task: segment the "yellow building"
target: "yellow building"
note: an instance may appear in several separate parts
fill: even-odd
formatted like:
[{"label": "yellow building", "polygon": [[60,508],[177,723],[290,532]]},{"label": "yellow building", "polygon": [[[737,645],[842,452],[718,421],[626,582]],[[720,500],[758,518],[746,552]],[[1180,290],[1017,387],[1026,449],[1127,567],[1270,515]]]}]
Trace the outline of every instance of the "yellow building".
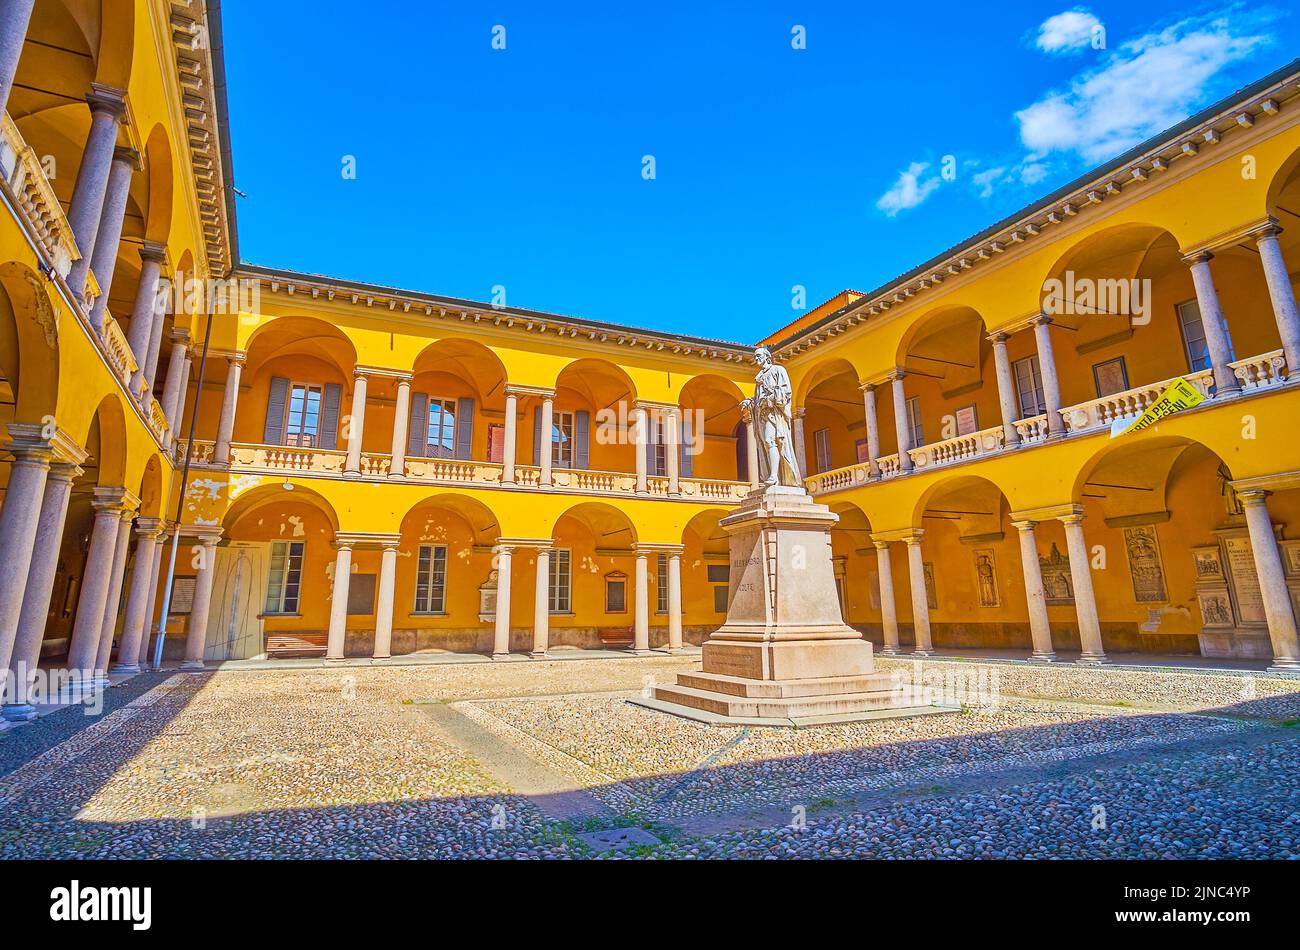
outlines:
[{"label": "yellow building", "polygon": [[[38,662],[89,674],[140,668],[167,600],[166,655],[189,663],[282,654],[375,657],[441,650],[540,655],[560,646],[626,645],[636,652],[700,641],[725,618],[729,553],[718,520],[751,489],[755,450],[740,411],[754,377],[749,346],[240,264],[235,237],[218,5],[147,0],[25,0],[0,7],[0,366],[9,439],[0,522],[0,662],[19,684],[5,714],[26,715],[24,688]],[[1295,593],[1300,592],[1300,447],[1291,432],[1300,332],[1293,277],[1300,246],[1300,63],[1294,63],[874,292],[846,291],[764,340],[795,382],[797,444],[811,492],[840,515],[833,542],[844,618],[888,650],[960,648],[1081,652],[1085,660],[1131,651],[1271,659],[1277,667],[1298,667]],[[1181,377],[1206,399],[1139,431],[1121,432]],[[179,537],[172,589],[164,590],[174,533]]]}]

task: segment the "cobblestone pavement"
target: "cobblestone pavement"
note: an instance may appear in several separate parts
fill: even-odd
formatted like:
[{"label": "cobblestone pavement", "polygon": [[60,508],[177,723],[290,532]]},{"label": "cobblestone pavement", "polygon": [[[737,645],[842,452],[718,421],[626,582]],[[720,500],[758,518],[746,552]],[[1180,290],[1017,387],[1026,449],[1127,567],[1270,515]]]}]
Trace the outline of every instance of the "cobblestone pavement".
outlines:
[{"label": "cobblestone pavement", "polygon": [[[883,660],[881,666],[931,686],[952,714],[802,729],[707,726],[629,704],[625,699],[698,663],[690,657],[150,675],[109,690],[101,717],[70,708],[0,736],[0,858],[22,857],[668,857],[1300,857],[1300,680],[1277,677],[996,664]],[[597,832],[633,826],[650,832],[653,840],[601,852]]]}]

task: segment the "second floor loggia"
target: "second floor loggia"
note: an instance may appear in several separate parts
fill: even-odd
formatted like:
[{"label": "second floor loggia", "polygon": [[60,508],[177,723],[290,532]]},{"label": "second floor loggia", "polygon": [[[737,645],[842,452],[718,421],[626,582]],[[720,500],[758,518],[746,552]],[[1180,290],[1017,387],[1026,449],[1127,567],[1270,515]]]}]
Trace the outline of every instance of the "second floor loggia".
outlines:
[{"label": "second floor loggia", "polygon": [[[376,480],[413,480],[444,484],[734,502],[749,492],[754,452],[740,414],[741,391],[734,381],[708,374],[690,378],[675,405],[640,400],[631,379],[617,364],[598,358],[576,358],[560,371],[551,386],[511,384],[499,359],[488,347],[466,338],[445,339],[429,344],[409,368],[358,365],[355,346],[341,330],[313,317],[280,317],[251,336],[245,352],[210,353],[197,427],[192,463],[235,471]],[[179,442],[178,462],[190,447]]]},{"label": "second floor loggia", "polygon": [[[1300,314],[1287,261],[1300,259],[1300,236],[1285,232],[1273,215],[1220,246],[1185,254],[1168,230],[1128,225],[1103,231],[1069,248],[1044,280],[1044,309],[1017,322],[995,325],[976,309],[953,304],[923,315],[900,340],[894,371],[878,378],[861,372],[846,359],[827,358],[803,378],[796,416],[796,438],[813,493],[821,494],[1070,437],[1105,431],[1118,421],[1135,420],[1181,376],[1214,403],[1279,389],[1300,379]],[[1294,173],[1276,189],[1279,216],[1300,192],[1300,173]],[[1081,297],[1084,288],[1103,291],[1111,296]]]}]

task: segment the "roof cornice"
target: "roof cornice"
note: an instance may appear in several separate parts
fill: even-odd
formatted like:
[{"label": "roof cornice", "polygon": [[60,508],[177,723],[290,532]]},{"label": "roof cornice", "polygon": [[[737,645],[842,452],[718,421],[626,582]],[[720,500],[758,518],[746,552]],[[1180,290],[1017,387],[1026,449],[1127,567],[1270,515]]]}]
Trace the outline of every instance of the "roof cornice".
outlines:
[{"label": "roof cornice", "polygon": [[1300,58],[1073,181],[1049,195],[842,308],[772,344],[774,356],[787,359],[804,352],[897,305],[903,304],[953,278],[1046,236],[1050,240],[1050,229],[1078,216],[1091,214],[1106,200],[1151,184],[1177,163],[1204,158],[1222,142],[1279,113],[1283,105],[1300,97]]}]

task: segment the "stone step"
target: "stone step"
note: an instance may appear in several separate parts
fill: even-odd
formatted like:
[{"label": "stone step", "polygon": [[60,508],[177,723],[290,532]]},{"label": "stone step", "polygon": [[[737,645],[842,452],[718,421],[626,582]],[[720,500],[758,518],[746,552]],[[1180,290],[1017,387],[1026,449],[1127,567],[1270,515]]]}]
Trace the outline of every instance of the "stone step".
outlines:
[{"label": "stone step", "polygon": [[679,686],[746,698],[793,698],[848,693],[866,693],[894,689],[893,674],[888,672],[791,680],[757,680],[718,673],[698,672],[679,674],[676,681]]},{"label": "stone step", "polygon": [[851,714],[875,710],[918,706],[918,701],[910,695],[910,688],[899,691],[882,690],[799,697],[772,698],[735,696],[681,685],[655,688],[654,696],[658,700],[729,717],[790,719]]}]

